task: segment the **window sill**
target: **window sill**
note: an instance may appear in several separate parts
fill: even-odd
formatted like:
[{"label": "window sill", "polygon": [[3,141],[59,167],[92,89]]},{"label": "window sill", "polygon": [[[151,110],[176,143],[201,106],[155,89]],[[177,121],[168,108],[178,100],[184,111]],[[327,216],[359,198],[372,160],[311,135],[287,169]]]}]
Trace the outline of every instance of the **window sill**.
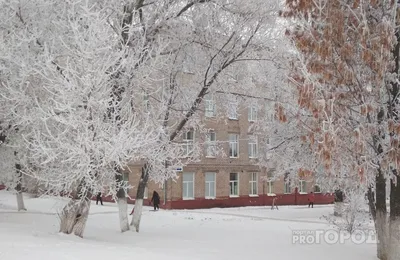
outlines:
[{"label": "window sill", "polygon": [[205,197],[206,200],[215,200],[217,198],[215,197]]},{"label": "window sill", "polygon": [[195,200],[195,198],[182,198],[182,200]]},{"label": "window sill", "polygon": [[240,119],[236,118],[228,118],[229,120],[233,120],[238,121]]},{"label": "window sill", "polygon": [[300,192],[298,193],[302,195],[309,194],[307,192]]},{"label": "window sill", "polygon": [[254,195],[250,194],[249,193],[249,197],[259,197],[259,195],[255,194]]},{"label": "window sill", "polygon": [[276,194],[274,193],[267,193],[267,196],[276,196]]},{"label": "window sill", "polygon": [[209,158],[214,159],[217,157],[215,156],[205,156],[205,158]]},{"label": "window sill", "polygon": [[229,195],[230,198],[239,198],[241,196],[237,195]]},{"label": "window sill", "polygon": [[231,159],[238,159],[240,157],[228,157]]}]

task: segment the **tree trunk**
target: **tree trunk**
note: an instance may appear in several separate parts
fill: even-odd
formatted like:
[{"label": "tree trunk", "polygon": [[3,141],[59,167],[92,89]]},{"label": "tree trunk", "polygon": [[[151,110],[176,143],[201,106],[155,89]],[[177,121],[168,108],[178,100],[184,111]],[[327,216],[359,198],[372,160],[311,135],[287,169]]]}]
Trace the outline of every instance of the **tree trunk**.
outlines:
[{"label": "tree trunk", "polygon": [[135,228],[136,232],[139,232],[140,222],[142,213],[143,205],[143,201],[145,189],[146,186],[149,178],[150,165],[147,162],[142,168],[142,172],[138,187],[135,203],[134,211],[131,223]]},{"label": "tree trunk", "polygon": [[342,202],[334,202],[334,216],[341,217],[342,217],[343,213],[344,203]]},{"label": "tree trunk", "polygon": [[380,169],[378,169],[378,174],[375,179],[376,187],[376,192],[375,213],[376,215],[374,219],[375,227],[378,241],[377,246],[377,257],[382,260],[387,260],[388,256],[388,242],[389,234],[387,218],[386,191],[386,181],[385,177]]},{"label": "tree trunk", "polygon": [[60,218],[60,232],[67,234],[73,234],[80,237],[83,237],[83,233],[85,228],[89,213],[91,202],[92,192],[88,190],[82,191],[83,188],[85,188],[85,180],[82,180],[73,199],[64,207],[61,213]]},{"label": "tree trunk", "polygon": [[390,199],[390,234],[389,251],[389,255],[388,260],[400,260],[400,180],[399,176],[395,170],[395,178],[391,180]]},{"label": "tree trunk", "polygon": [[22,192],[18,192],[18,190],[16,195],[17,201],[17,207],[18,211],[22,211],[20,210],[26,211],[27,209],[25,208],[23,196]]},{"label": "tree trunk", "polygon": [[334,204],[334,216],[341,217],[342,217],[344,207],[343,196],[343,192],[341,190],[337,190],[335,191]]},{"label": "tree trunk", "polygon": [[24,210],[25,212],[26,210],[24,203],[23,195],[22,190],[22,178],[21,165],[19,164],[15,164],[17,177],[17,184],[15,188],[16,194],[17,203],[17,207],[18,211]]},{"label": "tree trunk", "polygon": [[127,212],[128,208],[127,198],[118,198],[117,204],[118,204],[119,213],[119,217],[120,223],[121,232],[125,232],[129,230],[130,229],[128,216]]},{"label": "tree trunk", "polygon": [[119,217],[121,232],[125,232],[129,230],[130,229],[128,215],[127,211],[128,209],[126,194],[123,183],[123,177],[121,172],[118,168],[117,170],[116,179],[118,188],[117,195],[118,200],[117,201],[119,212]]},{"label": "tree trunk", "polygon": [[83,237],[83,233],[85,228],[89,213],[90,207],[90,199],[85,198],[84,200],[80,201],[73,199],[64,207],[60,217],[61,222],[60,223],[60,232],[67,234],[75,234],[76,236]]}]

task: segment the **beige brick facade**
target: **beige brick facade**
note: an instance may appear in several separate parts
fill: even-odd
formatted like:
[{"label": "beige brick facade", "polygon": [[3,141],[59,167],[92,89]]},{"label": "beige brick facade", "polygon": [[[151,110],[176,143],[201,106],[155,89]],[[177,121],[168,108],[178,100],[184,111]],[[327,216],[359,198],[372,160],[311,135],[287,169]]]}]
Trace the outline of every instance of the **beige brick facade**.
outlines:
[{"label": "beige brick facade", "polygon": [[[223,150],[222,154],[218,154],[215,158],[207,158],[204,154],[200,162],[188,165],[183,168],[183,172],[178,174],[179,178],[175,180],[168,180],[166,193],[161,185],[149,181],[148,188],[148,198],[150,199],[153,191],[156,190],[161,197],[162,205],[164,201],[165,193],[167,194],[167,201],[180,201],[184,200],[183,193],[183,181],[182,175],[185,173],[194,173],[193,190],[194,196],[190,199],[186,199],[186,203],[190,203],[190,200],[204,200],[207,202],[205,191],[206,187],[205,176],[206,172],[215,172],[215,200],[231,200],[247,198],[250,200],[260,196],[266,196],[269,191],[267,182],[262,181],[263,177],[267,177],[267,170],[259,167],[256,160],[248,157],[248,139],[249,135],[248,130],[251,123],[247,119],[248,112],[247,107],[241,107],[238,120],[232,120],[225,117],[208,118],[204,117],[204,121],[206,128],[211,129],[216,133],[216,140],[219,144],[217,145]],[[140,165],[132,165],[130,168],[129,181],[134,187],[129,191],[129,195],[134,198],[136,194],[136,189],[141,171]],[[229,134],[239,134],[239,156],[236,158],[229,158]],[[230,173],[238,173],[239,196],[230,196]],[[257,173],[257,191],[255,195],[250,195],[250,174],[254,172]],[[284,194],[284,182],[281,178],[273,183],[273,193],[278,194]],[[313,191],[314,185],[312,178],[308,178],[306,186],[307,192]],[[205,140],[205,134],[195,133],[195,140]],[[269,202],[262,202],[258,201],[258,204]],[[293,193],[294,189],[290,191]]]}]

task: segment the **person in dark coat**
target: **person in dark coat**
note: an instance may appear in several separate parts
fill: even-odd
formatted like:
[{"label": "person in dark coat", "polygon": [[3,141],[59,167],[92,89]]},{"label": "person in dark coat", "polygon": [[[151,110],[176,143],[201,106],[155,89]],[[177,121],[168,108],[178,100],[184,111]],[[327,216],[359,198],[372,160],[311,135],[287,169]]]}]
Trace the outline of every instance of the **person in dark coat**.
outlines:
[{"label": "person in dark coat", "polygon": [[154,190],[153,195],[151,201],[152,202],[154,207],[154,211],[156,211],[156,209],[159,209],[160,198],[159,194],[155,191]]},{"label": "person in dark coat", "polygon": [[309,204],[308,206],[310,209],[310,205],[313,209],[315,198],[315,196],[313,192],[311,192],[308,197]]},{"label": "person in dark coat", "polygon": [[100,191],[97,195],[96,200],[96,205],[98,205],[99,200],[101,203],[101,205],[103,205],[102,196],[101,197],[101,193]]}]

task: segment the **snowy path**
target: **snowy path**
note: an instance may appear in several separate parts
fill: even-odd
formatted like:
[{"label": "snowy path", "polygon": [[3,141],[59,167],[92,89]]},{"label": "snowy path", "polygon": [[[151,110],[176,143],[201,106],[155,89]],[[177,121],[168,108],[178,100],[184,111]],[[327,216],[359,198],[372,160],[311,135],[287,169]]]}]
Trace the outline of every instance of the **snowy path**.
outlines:
[{"label": "snowy path", "polygon": [[[267,207],[221,208],[194,210],[161,210],[157,212],[149,211],[153,208],[145,206],[140,233],[132,232],[120,233],[119,228],[117,204],[104,202],[104,206],[92,204],[86,230],[83,239],[58,233],[58,218],[56,214],[67,201],[61,199],[47,198],[26,198],[25,202],[28,212],[16,212],[15,207],[15,196],[0,190],[0,259],[17,260],[28,258],[32,260],[77,260],[91,258],[98,260],[107,260],[111,259],[128,260],[141,258],[148,260],[218,260],[222,259],[239,260],[248,259],[313,260],[324,258],[324,260],[376,260],[375,255],[376,246],[372,244],[337,244],[329,245],[325,243],[302,245],[292,243],[292,230],[325,230],[329,228],[320,218],[323,214],[330,214],[332,206],[323,206],[310,209],[301,206],[295,207],[280,207],[279,211]],[[130,204],[128,211],[133,208]]]}]

